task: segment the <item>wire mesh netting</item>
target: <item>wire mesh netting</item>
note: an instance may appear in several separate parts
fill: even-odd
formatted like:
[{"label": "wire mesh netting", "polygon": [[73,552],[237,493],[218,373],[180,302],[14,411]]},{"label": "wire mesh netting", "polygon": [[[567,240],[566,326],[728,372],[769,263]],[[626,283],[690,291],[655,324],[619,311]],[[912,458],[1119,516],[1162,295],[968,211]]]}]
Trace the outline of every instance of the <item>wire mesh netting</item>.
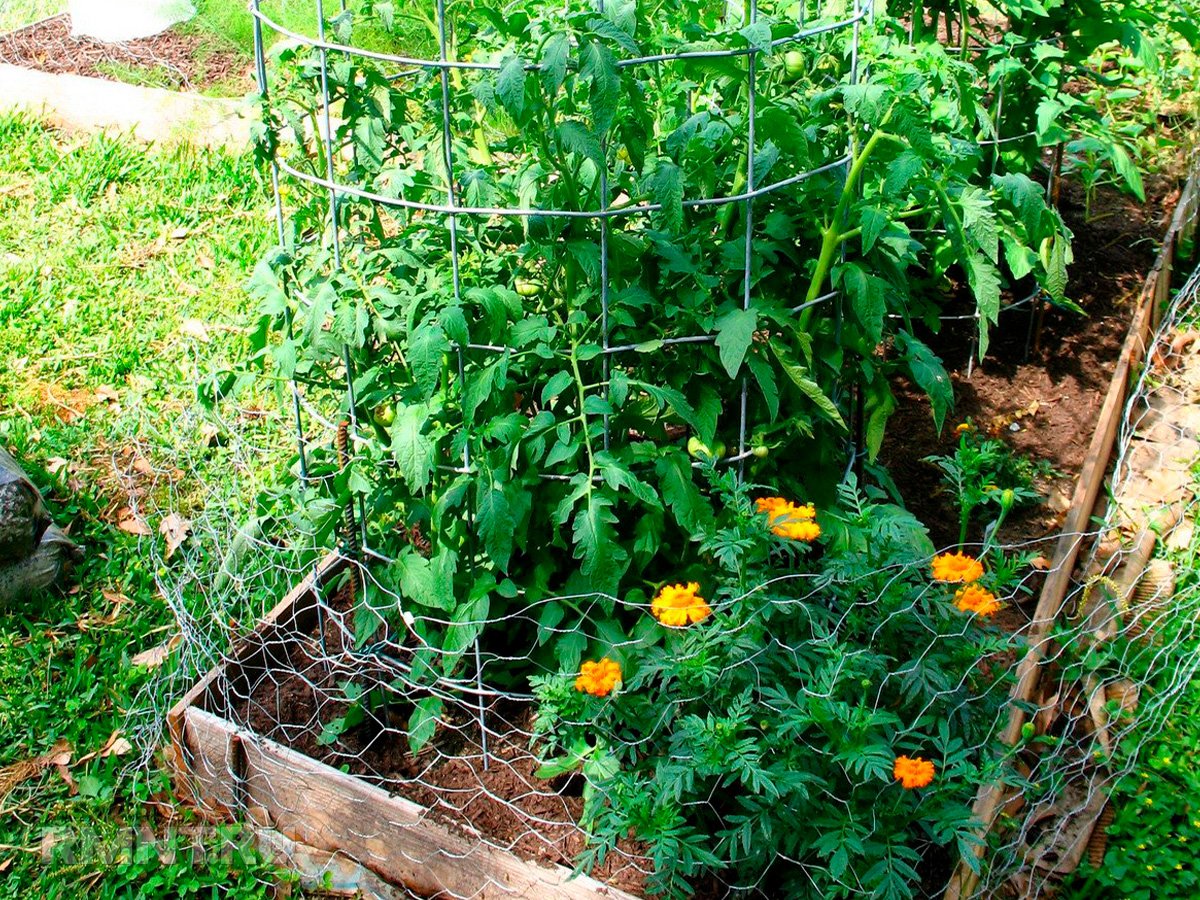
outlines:
[{"label": "wire mesh netting", "polygon": [[[571,866],[583,859],[587,871],[616,888],[641,894],[660,869],[648,843],[620,833],[599,860],[609,810],[634,801],[612,769],[648,757],[702,782],[714,738],[766,733],[802,706],[805,726],[786,736],[793,757],[759,758],[812,781],[805,798],[772,796],[813,827],[796,826],[787,839],[815,844],[826,834],[846,835],[841,810],[850,813],[864,839],[901,840],[912,852],[911,892],[940,893],[960,845],[886,821],[889,807],[911,821],[943,821],[950,806],[963,833],[971,831],[970,804],[981,781],[1005,777],[1004,807],[977,896],[1045,896],[1088,854],[1114,784],[1139,768],[1141,744],[1158,732],[1194,676],[1199,594],[1185,563],[1194,513],[1191,470],[1200,359],[1194,337],[1197,276],[1175,298],[1154,340],[1150,361],[1126,406],[1106,519],[1078,539],[1096,541],[1056,625],[1042,641],[1042,682],[1027,706],[1030,721],[1017,748],[1005,751],[997,741],[1016,666],[1033,630],[1028,597],[1042,579],[1054,539],[973,551],[992,567],[1025,564],[996,596],[1008,607],[996,621],[955,608],[961,588],[932,579],[931,556],[911,548],[898,554],[904,561],[849,577],[832,564],[822,572],[788,575],[712,601],[706,624],[720,629],[720,640],[697,640],[689,625],[667,650],[679,683],[671,690],[656,682],[655,638],[614,640],[609,658],[620,661],[624,684],[597,699],[576,690],[579,671],[536,665],[536,645],[480,652],[478,678],[416,679],[414,645],[400,638],[358,647],[352,593],[366,585],[387,592],[368,567],[348,563],[358,578],[326,580],[327,588],[297,603],[310,611],[267,641],[249,640],[266,654],[245,676],[220,677],[206,706],[243,729],[246,741],[274,740],[428,808],[427,821],[456,828],[470,845]],[[213,580],[200,552],[165,593],[184,626],[184,646],[196,668],[236,660],[225,651],[245,630],[245,584],[258,584],[262,612],[307,571],[301,556],[251,538],[238,581]],[[837,848],[771,852],[756,880],[731,879],[727,870],[687,889],[777,895],[781,867],[801,873],[807,891],[868,893],[843,874],[830,877]],[[363,800],[357,840],[378,842],[380,857],[360,860],[388,872],[398,853],[415,868],[436,867],[441,851],[416,852],[397,835],[424,826],[400,818],[379,827],[370,801]],[[936,792],[914,797],[894,782],[894,753],[905,751],[934,762]],[[246,807],[268,806],[274,823],[311,812],[290,786],[253,785]],[[739,782],[692,799],[687,815],[729,828],[728,792],[754,790]],[[211,783],[237,784],[237,766],[207,759],[196,773],[201,803],[215,809],[226,796]],[[579,618],[544,629],[556,641],[604,617],[601,597],[571,597]],[[472,897],[510,888],[468,862],[449,893]],[[419,752],[412,752],[412,711],[434,698],[439,702],[435,733]],[[649,726],[634,733],[614,711],[641,693],[655,710]],[[230,547],[232,524],[215,511],[197,525],[202,544]],[[1149,526],[1160,556],[1133,584],[1124,579]],[[514,664],[542,672],[535,691],[495,685]],[[500,623],[515,633],[541,625],[547,599]],[[842,728],[884,729],[889,756]],[[900,632],[907,658],[872,659],[871,646],[895,646]],[[727,692],[737,684],[754,685],[757,696],[742,709]],[[337,846],[347,834],[317,822],[326,846]],[[879,544],[891,529],[877,523],[870,539]],[[649,608],[630,610],[661,627]],[[146,719],[147,746],[160,732]],[[785,651],[789,663],[782,672],[773,654]],[[569,743],[584,734],[585,753]]]},{"label": "wire mesh netting", "polygon": [[[491,850],[583,870],[615,893],[684,896],[906,896],[939,894],[977,827],[970,807],[981,782],[1014,786],[981,891],[1029,892],[1055,878],[1114,778],[1135,764],[1138,736],[1154,729],[1186,678],[1146,692],[1190,638],[1192,592],[1117,598],[1101,564],[1071,595],[1079,614],[1056,625],[1031,728],[1015,750],[998,741],[1018,662],[1039,626],[1028,615],[1057,538],[1002,545],[997,527],[939,554],[914,516],[854,474],[866,440],[864,382],[849,363],[827,397],[799,358],[777,349],[775,330],[796,319],[836,336],[850,312],[820,277],[773,308],[775,282],[795,279],[782,247],[853,190],[852,167],[864,146],[833,96],[857,98],[866,3],[715,9],[684,41],[675,22],[632,41],[629,3],[565,4],[558,29],[533,30],[531,46],[489,44],[511,9],[480,25],[454,19],[442,3],[425,10],[428,55],[353,45],[350,15],[331,15],[317,2],[317,34],[302,36],[254,10],[281,248],[253,284],[281,333],[260,343],[280,371],[276,394],[294,413],[298,440],[291,492],[261,494],[251,515],[236,522],[211,502],[162,587],[182,626],[184,673],[222,664],[198,705],[236,726],[238,744],[184,758],[199,804],[296,830],[319,847],[353,847],[361,862],[381,872],[412,872],[422,893],[471,898],[524,891],[488,865]],[[352,817],[329,817],[292,781],[249,771],[246,754],[273,740],[424,808],[418,819],[380,816],[378,793],[325,802]],[[1192,313],[1196,284],[1190,281],[1169,312],[1130,410],[1152,409],[1192,363],[1191,346],[1170,343]],[[769,351],[816,416],[807,425],[813,457],[788,457],[792,436],[772,434],[782,390],[763,361]],[[767,479],[766,456],[833,462],[842,478],[814,505],[781,498],[804,480]],[[278,434],[251,436],[234,420],[222,422],[233,460],[279,451]],[[740,357],[702,298],[725,292],[745,322]],[[1133,415],[1124,430],[1116,491],[1131,480],[1140,433]],[[615,111],[641,105],[657,133],[625,131]],[[726,373],[726,394],[687,389],[709,364]],[[535,91],[568,98],[539,129]],[[656,449],[691,434],[700,446],[683,462]],[[451,827],[454,850],[428,845],[428,824]],[[268,629],[252,624],[307,576]],[[971,148],[1027,138],[1020,121]],[[787,130],[818,106],[833,110],[816,128]],[[684,217],[703,241],[685,248],[675,236]],[[359,349],[376,339],[384,362],[366,368]],[[283,35],[270,67],[263,31]],[[644,71],[632,93],[619,76]],[[654,307],[646,279],[669,301]],[[1163,420],[1179,436],[1189,423]]]}]

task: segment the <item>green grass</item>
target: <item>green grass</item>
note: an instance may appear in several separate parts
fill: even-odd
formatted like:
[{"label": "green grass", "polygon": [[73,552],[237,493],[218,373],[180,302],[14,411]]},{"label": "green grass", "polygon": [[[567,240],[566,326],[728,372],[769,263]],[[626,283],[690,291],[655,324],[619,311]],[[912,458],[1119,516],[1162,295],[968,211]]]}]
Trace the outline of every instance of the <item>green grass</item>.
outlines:
[{"label": "green grass", "polygon": [[67,6],[66,0],[0,0],[0,34],[65,11]]},{"label": "green grass", "polygon": [[[373,0],[362,0],[348,4],[354,16],[354,28],[350,43],[365,49],[385,52],[437,54],[432,23],[433,0],[390,4],[395,10],[390,29],[385,26]],[[193,32],[210,35],[221,44],[245,53],[248,59],[253,53],[253,19],[244,0],[195,0],[198,15],[182,28]],[[266,16],[289,31],[308,36],[317,35],[316,0],[263,0],[260,7]],[[335,0],[325,3],[326,18],[332,18],[340,8]],[[269,47],[281,38],[264,28],[264,40]],[[331,31],[327,36],[331,40],[337,39]]]},{"label": "green grass", "polygon": [[[277,415],[255,417],[260,456],[236,455],[234,445],[208,444],[194,428],[197,391],[206,374],[236,359],[252,307],[241,286],[273,232],[263,181],[248,159],[205,151],[152,152],[109,137],[64,139],[25,119],[0,117],[0,443],[14,450],[87,554],[76,589],[0,613],[0,767],[43,754],[63,739],[77,758],[101,748],[115,731],[129,729],[133,709],[165,710],[171,673],[181,668],[178,650],[158,672],[131,665],[131,657],[174,636],[177,621],[163,598],[188,553],[164,563],[161,536],[133,537],[116,526],[132,492],[140,497],[152,531],[167,507],[195,517],[206,500],[236,518],[254,499],[255,489],[277,473],[289,430]],[[158,746],[163,734],[154,731],[130,754],[73,765],[77,794],[50,768],[0,799],[0,897],[59,896],[157,897],[198,895],[262,896],[276,876],[255,853],[240,846],[227,854],[163,864],[157,850],[184,847],[188,838],[168,828],[142,801],[170,794]],[[158,842],[130,847],[131,829],[145,820]],[[203,847],[223,845],[237,834],[208,832]],[[37,848],[57,842],[46,864]],[[173,688],[191,675],[182,669]]]}]

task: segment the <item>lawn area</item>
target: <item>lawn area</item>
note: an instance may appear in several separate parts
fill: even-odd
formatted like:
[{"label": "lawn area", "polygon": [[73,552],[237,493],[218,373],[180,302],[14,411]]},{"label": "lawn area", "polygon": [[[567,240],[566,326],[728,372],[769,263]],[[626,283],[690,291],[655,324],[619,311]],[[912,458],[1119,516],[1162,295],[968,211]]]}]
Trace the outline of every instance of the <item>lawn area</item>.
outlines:
[{"label": "lawn area", "polygon": [[[143,847],[110,866],[112,848],[129,845],[130,827],[147,818],[148,800],[166,789],[152,726],[144,743],[128,730],[164,711],[178,653],[159,665],[134,663],[139,652],[172,645],[178,626],[166,600],[186,551],[163,563],[160,511],[169,507],[187,515],[206,499],[239,515],[262,477],[274,471],[287,430],[265,405],[255,410],[248,430],[259,438],[253,458],[195,418],[195,403],[203,377],[236,356],[252,303],[241,286],[272,232],[264,184],[249,158],[197,151],[147,151],[110,137],[62,137],[24,119],[4,118],[0,128],[0,443],[15,451],[46,495],[55,516],[86,549],[77,589],[20,609],[0,611],[0,767],[43,755],[64,741],[75,761],[103,749],[117,731],[135,745],[70,766],[71,784],[50,767],[0,795],[0,895],[129,896],[186,896],[220,883],[241,897],[265,890],[251,853],[192,864],[162,865],[155,847]],[[164,846],[177,846],[186,839],[176,834]],[[150,816],[161,838],[164,820]]]},{"label": "lawn area", "polygon": [[60,13],[66,10],[66,0],[5,0],[0,6],[0,33],[5,32]]}]

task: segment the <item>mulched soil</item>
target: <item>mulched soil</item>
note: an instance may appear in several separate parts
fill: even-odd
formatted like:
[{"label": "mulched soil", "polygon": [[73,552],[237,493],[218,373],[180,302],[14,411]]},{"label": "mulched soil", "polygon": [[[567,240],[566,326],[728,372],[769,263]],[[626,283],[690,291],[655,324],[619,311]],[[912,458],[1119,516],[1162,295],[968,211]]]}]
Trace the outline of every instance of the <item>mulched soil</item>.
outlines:
[{"label": "mulched soil", "polygon": [[243,55],[231,49],[216,48],[202,36],[170,30],[151,37],[117,43],[106,43],[70,34],[70,15],[64,14],[0,37],[0,62],[55,73],[68,73],[118,81],[110,72],[105,70],[105,64],[127,66],[142,70],[157,83],[161,78],[163,86],[179,90],[200,91],[215,85],[232,86],[244,81],[247,88],[250,83],[250,69]]},{"label": "mulched soil", "polygon": [[[411,754],[406,735],[412,703],[400,697],[331,742],[320,742],[324,724],[346,713],[347,705],[341,685],[351,680],[361,684],[387,684],[399,677],[399,666],[382,661],[378,672],[365,672],[362,654],[351,654],[347,630],[353,604],[350,592],[342,589],[329,602],[330,610],[317,632],[290,636],[287,652],[268,662],[267,673],[232,710],[234,720],[260,734],[323,762],[374,782],[429,809],[431,818],[529,860],[572,868],[587,839],[577,823],[583,812],[580,778],[565,776],[546,781],[534,775],[541,763],[528,747],[533,711],[528,704],[511,701],[495,702],[484,714],[488,732],[486,761],[481,744],[477,708],[448,704],[436,736],[418,755]],[[643,893],[646,876],[653,868],[638,842],[623,838],[591,876],[634,895]]]},{"label": "mulched soil", "polygon": [[[903,379],[896,383],[899,407],[889,424],[880,457],[913,512],[928,525],[936,546],[950,546],[958,541],[957,509],[935,466],[923,460],[927,455],[952,453],[957,441],[952,426],[969,419],[987,433],[1003,438],[1016,452],[1048,463],[1061,475],[1038,486],[1048,495],[1048,503],[1013,515],[1000,535],[1007,543],[1031,540],[1052,534],[1060,525],[1085,456],[1127,330],[1134,303],[1167,225],[1179,192],[1174,179],[1164,177],[1148,180],[1146,204],[1114,190],[1102,190],[1090,222],[1085,222],[1082,189],[1064,182],[1059,206],[1073,234],[1074,261],[1069,272],[1068,297],[1085,309],[1086,317],[1046,305],[1040,324],[1034,306],[1003,312],[986,358],[967,375],[973,321],[951,322],[939,334],[925,336],[944,361],[954,383],[956,406],[941,435],[936,430],[928,403],[918,388]],[[974,305],[965,298],[946,314],[971,313]]]}]

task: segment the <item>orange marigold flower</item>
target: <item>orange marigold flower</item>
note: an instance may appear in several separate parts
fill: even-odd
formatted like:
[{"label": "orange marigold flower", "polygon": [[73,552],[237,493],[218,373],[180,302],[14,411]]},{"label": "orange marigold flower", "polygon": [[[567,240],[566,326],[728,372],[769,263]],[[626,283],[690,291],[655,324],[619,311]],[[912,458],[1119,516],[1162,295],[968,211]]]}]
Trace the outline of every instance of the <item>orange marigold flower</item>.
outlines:
[{"label": "orange marigold flower", "polygon": [[576,690],[598,697],[606,696],[612,691],[621,678],[621,672],[619,664],[614,660],[604,657],[597,661],[587,661],[582,664],[581,671],[575,682]]},{"label": "orange marigold flower", "polygon": [[819,525],[815,522],[816,510],[812,504],[799,505],[780,497],[758,498],[756,505],[758,512],[766,514],[768,518],[768,523],[773,533],[783,538],[812,543],[821,533]]},{"label": "orange marigold flower", "polygon": [[932,577],[937,581],[968,584],[977,580],[983,575],[983,566],[979,561],[960,552],[936,555],[932,560]]},{"label": "orange marigold flower", "polygon": [[955,595],[955,604],[958,609],[965,612],[971,612],[983,617],[989,617],[995,614],[1001,608],[1001,604],[992,592],[976,584],[970,584],[959,589]]},{"label": "orange marigold flower", "polygon": [[924,787],[931,783],[935,774],[935,768],[932,762],[920,757],[912,758],[905,756],[900,756],[895,759],[893,770],[894,777],[907,790]]},{"label": "orange marigold flower", "polygon": [[955,431],[956,436],[973,431],[975,426],[968,422],[963,422],[956,426]]},{"label": "orange marigold flower", "polygon": [[699,623],[711,615],[711,609],[706,602],[699,594],[699,585],[693,581],[686,584],[664,585],[654,598],[651,605],[651,613],[662,624],[672,627],[683,627],[690,623]]}]

